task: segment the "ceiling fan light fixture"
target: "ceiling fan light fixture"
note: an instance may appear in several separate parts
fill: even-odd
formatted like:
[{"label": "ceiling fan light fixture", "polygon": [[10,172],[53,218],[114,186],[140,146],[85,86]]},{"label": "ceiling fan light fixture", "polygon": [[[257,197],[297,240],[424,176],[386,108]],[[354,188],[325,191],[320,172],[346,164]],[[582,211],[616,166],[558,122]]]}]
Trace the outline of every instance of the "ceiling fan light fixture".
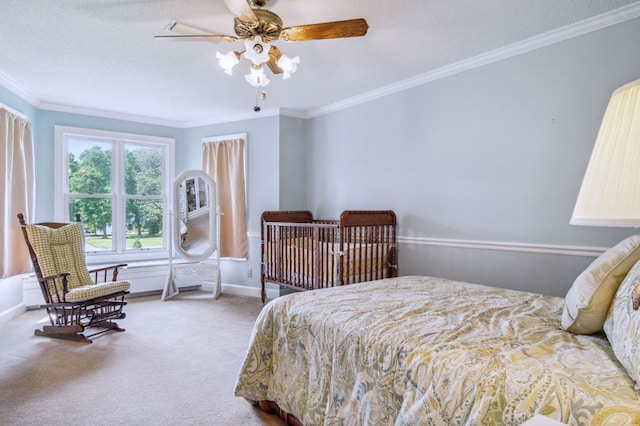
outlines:
[{"label": "ceiling fan light fixture", "polygon": [[297,66],[300,62],[299,56],[292,58],[287,57],[286,55],[282,55],[278,60],[277,64],[283,71],[283,79],[287,79],[297,70]]},{"label": "ceiling fan light fixture", "polygon": [[269,61],[269,51],[271,47],[271,44],[263,41],[261,36],[257,36],[251,40],[245,40],[245,44],[246,50],[244,54],[244,57],[249,60],[255,65],[259,65],[268,61]]},{"label": "ceiling fan light fixture", "polygon": [[232,75],[232,71],[233,67],[239,63],[240,53],[233,51],[228,52],[227,54],[223,54],[218,51],[216,53],[216,57],[218,61],[219,66],[224,69],[224,72],[229,75]]},{"label": "ceiling fan light fixture", "polygon": [[250,83],[253,87],[263,87],[267,85],[270,81],[267,77],[262,65],[252,65],[250,73],[245,76],[246,81]]},{"label": "ceiling fan light fixture", "polygon": [[275,13],[264,8],[270,0],[224,0],[226,7],[234,16],[234,30],[236,35],[215,34],[182,24],[173,18],[164,30],[178,35],[154,36],[159,39],[172,40],[186,40],[216,42],[228,42],[245,41],[245,50],[241,52],[235,51],[224,54],[216,51],[217,62],[227,75],[232,75],[233,68],[244,58],[251,62],[250,73],[245,75],[245,80],[255,87],[264,87],[269,83],[264,66],[265,64],[274,75],[282,74],[284,79],[289,79],[296,70],[300,62],[299,56],[290,58],[282,54],[278,47],[271,44],[280,40],[293,42],[354,37],[361,37],[367,33],[368,27],[366,20],[362,18],[285,27],[281,18]]}]

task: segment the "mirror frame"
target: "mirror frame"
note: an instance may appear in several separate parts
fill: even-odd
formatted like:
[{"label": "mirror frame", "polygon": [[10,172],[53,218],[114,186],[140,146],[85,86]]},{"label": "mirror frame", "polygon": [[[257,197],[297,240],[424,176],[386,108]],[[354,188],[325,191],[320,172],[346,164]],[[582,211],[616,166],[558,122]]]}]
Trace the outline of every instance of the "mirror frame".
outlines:
[{"label": "mirror frame", "polygon": [[[174,211],[172,224],[173,232],[172,238],[174,249],[183,259],[191,261],[202,261],[206,259],[217,250],[217,213],[216,192],[215,183],[211,177],[202,170],[186,170],[175,178],[173,184],[173,207]],[[180,230],[181,226],[180,213],[180,198],[181,184],[189,179],[202,179],[205,183],[207,187],[207,197],[209,205],[209,244],[203,252],[195,254],[189,252],[183,248],[181,238]]]}]

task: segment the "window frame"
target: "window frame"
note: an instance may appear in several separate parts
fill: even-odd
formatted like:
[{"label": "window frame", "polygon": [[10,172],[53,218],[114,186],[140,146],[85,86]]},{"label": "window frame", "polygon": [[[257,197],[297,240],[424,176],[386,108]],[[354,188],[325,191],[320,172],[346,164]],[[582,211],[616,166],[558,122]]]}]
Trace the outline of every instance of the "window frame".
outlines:
[{"label": "window frame", "polygon": [[[114,243],[113,250],[90,252],[86,252],[87,263],[91,264],[130,261],[165,259],[169,256],[169,240],[171,236],[170,220],[168,214],[172,208],[172,184],[174,177],[175,139],[171,138],[85,128],[62,126],[55,126],[55,160],[54,183],[56,189],[54,193],[54,216],[56,221],[65,222],[69,220],[68,216],[69,200],[71,196],[69,192],[68,159],[68,137],[75,137],[102,140],[112,143],[112,195],[112,236]],[[147,199],[145,195],[127,194],[125,186],[125,146],[130,144],[146,147],[160,148],[163,153],[163,175],[161,200],[163,205],[163,243],[161,248],[153,248],[142,250],[126,250],[121,233],[114,231],[126,223],[126,200],[131,198],[140,199]]]}]

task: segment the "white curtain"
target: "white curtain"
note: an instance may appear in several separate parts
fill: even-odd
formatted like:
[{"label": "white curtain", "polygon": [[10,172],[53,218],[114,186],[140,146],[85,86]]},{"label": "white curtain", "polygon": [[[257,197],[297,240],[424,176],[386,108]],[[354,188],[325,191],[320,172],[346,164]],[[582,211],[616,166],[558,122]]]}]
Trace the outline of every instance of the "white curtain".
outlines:
[{"label": "white curtain", "polygon": [[230,138],[222,140],[209,141],[205,139],[202,149],[202,168],[216,183],[217,205],[223,215],[219,218],[220,228],[220,257],[244,259],[248,258],[248,248],[246,198],[245,158],[245,138]]},{"label": "white curtain", "polygon": [[0,107],[0,162],[4,169],[4,174],[1,178],[2,195],[1,206],[2,231],[0,254],[2,261],[0,265],[0,278],[4,278],[31,270],[30,257],[23,238],[17,215],[22,212],[26,221],[30,223],[34,217],[35,193],[34,159],[32,133],[32,124],[22,118]]}]

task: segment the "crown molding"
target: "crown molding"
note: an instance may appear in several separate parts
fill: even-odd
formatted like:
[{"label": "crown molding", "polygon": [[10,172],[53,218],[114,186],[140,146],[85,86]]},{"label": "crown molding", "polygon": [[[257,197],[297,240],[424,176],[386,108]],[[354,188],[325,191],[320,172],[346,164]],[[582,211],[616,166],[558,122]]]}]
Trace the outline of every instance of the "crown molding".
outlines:
[{"label": "crown molding", "polygon": [[296,110],[292,109],[280,108],[280,115],[283,116],[292,117],[290,118],[306,119],[310,118],[309,113],[306,111]]},{"label": "crown molding", "polygon": [[216,118],[211,119],[187,122],[181,123],[183,124],[179,127],[186,128],[202,127],[210,125],[229,123],[237,121],[243,121],[271,117],[280,115],[279,108],[267,108],[257,112],[249,112],[238,114],[233,114],[222,116],[216,116]]},{"label": "crown molding", "polygon": [[188,128],[201,127],[211,125],[229,123],[237,121],[244,121],[269,117],[279,116],[283,116],[302,119],[308,119],[309,117],[308,112],[298,110],[282,108],[266,108],[268,109],[263,109],[259,112],[250,112],[239,114],[223,116],[219,116],[211,120],[204,120],[181,123],[181,128]]},{"label": "crown molding", "polygon": [[104,110],[99,110],[82,107],[73,106],[51,103],[39,103],[36,107],[42,110],[82,115],[110,119],[126,121],[138,123],[149,124],[177,128],[183,127],[183,123],[181,122],[131,114],[117,112]]},{"label": "crown molding", "polygon": [[116,112],[83,108],[58,104],[42,103],[36,107],[43,110],[54,111],[98,117],[141,123],[184,129],[220,124],[256,119],[281,115],[280,109],[276,108],[264,109],[258,113],[254,112],[221,116],[218,116],[214,119],[183,122],[129,114]]},{"label": "crown molding", "polygon": [[32,105],[37,107],[41,102],[40,100],[35,97],[32,93],[5,74],[0,71],[0,84],[9,91]]},{"label": "crown molding", "polygon": [[374,100],[428,83],[528,52],[620,23],[640,17],[640,1],[632,4],[543,34],[488,52],[440,68],[351,98],[309,111],[308,118],[321,116]]}]

